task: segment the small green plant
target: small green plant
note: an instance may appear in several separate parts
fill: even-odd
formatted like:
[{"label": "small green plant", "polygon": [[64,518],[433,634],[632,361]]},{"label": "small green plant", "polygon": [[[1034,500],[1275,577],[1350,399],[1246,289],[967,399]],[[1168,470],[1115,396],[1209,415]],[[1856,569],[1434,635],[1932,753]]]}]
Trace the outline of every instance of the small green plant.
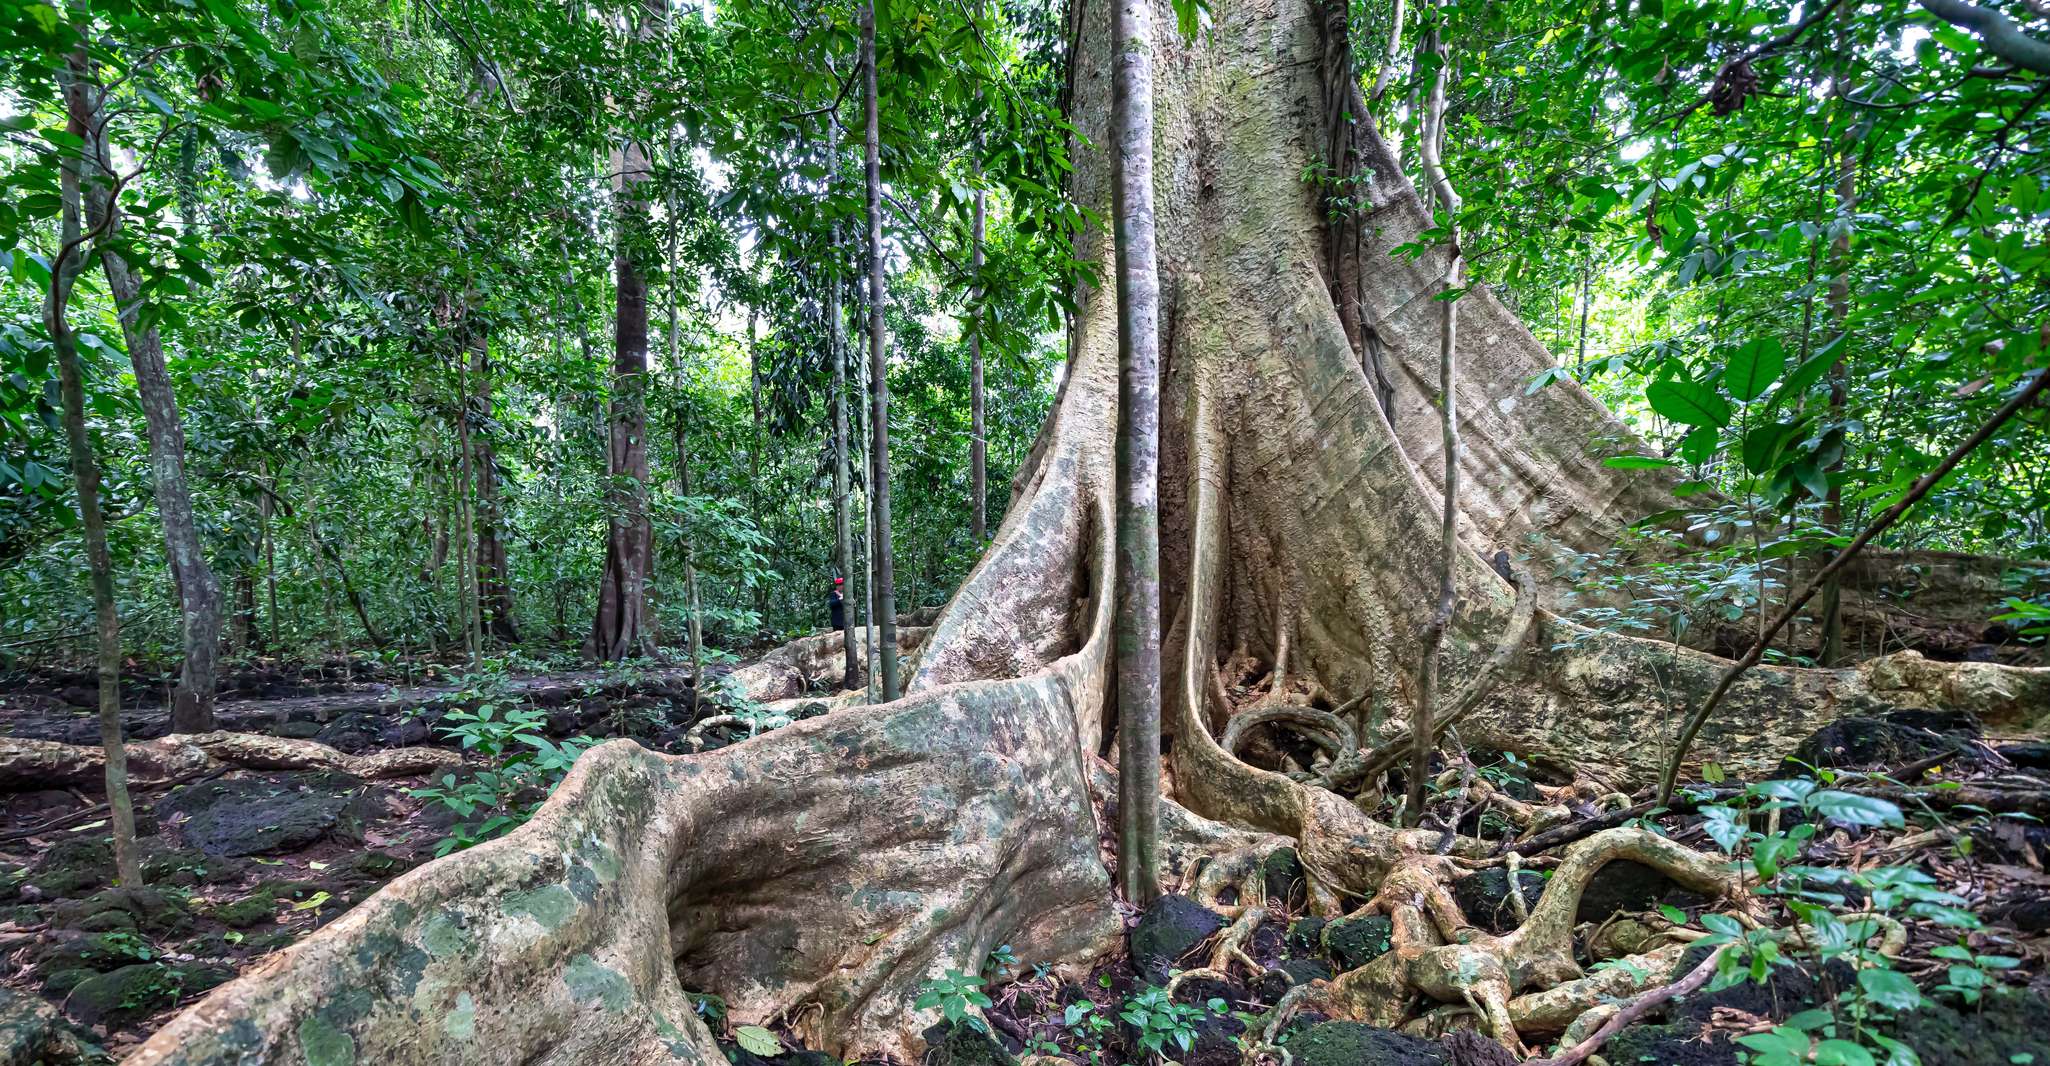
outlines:
[{"label": "small green plant", "polygon": [[985,1008],[992,1006],[992,1001],[983,990],[988,984],[982,977],[948,969],[944,977],[929,980],[921,984],[920,992],[913,1005],[920,1010],[938,1008],[949,1022],[964,1023],[979,1032],[988,1033],[988,1026],[979,1015],[969,1013],[968,1007]]},{"label": "small green plant", "polygon": [[409,790],[411,796],[444,806],[461,819],[436,847],[437,856],[467,848],[510,831],[530,818],[539,803],[520,803],[516,798],[524,790],[537,787],[547,793],[560,783],[579,755],[595,741],[589,737],[576,737],[559,743],[544,736],[545,716],[534,708],[516,707],[501,713],[496,704],[486,702],[471,710],[456,709],[445,714],[438,731],[465,751],[484,757],[491,765],[459,779],[456,774],[444,774],[439,786]]},{"label": "small green plant", "polygon": [[992,950],[987,957],[983,969],[983,974],[986,980],[993,984],[1003,980],[1015,973],[1020,963],[1010,944],[1003,944]]},{"label": "small green plant", "polygon": [[1952,993],[1967,1005],[1976,1005],[1981,999],[1985,991],[1997,984],[1996,972],[2011,969],[2019,965],[2020,959],[2010,956],[1975,954],[1962,940],[1957,944],[1940,946],[1931,952],[1932,956],[1948,962],[1946,980],[1936,986],[1936,991]]},{"label": "small green plant", "polygon": [[[1136,1031],[1136,1045],[1162,1059],[1167,1058],[1170,1043],[1184,1053],[1191,1050],[1197,1035],[1196,1024],[1207,1016],[1203,1008],[1174,1002],[1163,987],[1148,987],[1135,993],[1125,1001],[1120,1017]],[[1212,999],[1209,1004],[1214,1012],[1223,1013],[1227,1005],[1220,999]]]}]

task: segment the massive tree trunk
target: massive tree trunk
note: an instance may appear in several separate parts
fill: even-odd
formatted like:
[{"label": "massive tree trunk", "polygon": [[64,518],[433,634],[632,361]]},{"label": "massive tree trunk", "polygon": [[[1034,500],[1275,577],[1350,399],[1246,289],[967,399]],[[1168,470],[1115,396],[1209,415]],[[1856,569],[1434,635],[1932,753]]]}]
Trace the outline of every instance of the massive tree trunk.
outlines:
[{"label": "massive tree trunk", "polygon": [[[785,1022],[836,1056],[891,1052],[910,1062],[934,1013],[910,1009],[920,981],[951,969],[973,972],[999,943],[1033,963],[1084,964],[1120,931],[1093,810],[1115,785],[1100,763],[1110,683],[1118,332],[1108,234],[1091,230],[1077,251],[1105,271],[1083,305],[1057,409],[1019,475],[993,544],[935,624],[900,701],[841,709],[702,756],[664,757],[619,740],[589,751],[534,822],[512,835],[419,869],[172,1022],[138,1053],[135,1064],[272,1061],[445,1062],[483,1057],[534,1063],[720,1061],[681,990],[718,992],[736,1023]],[[1354,128],[1364,186],[1357,310],[1379,339],[1395,390],[1385,411],[1332,295],[1319,190],[1297,182],[1326,138],[1324,20],[1308,0],[1224,0],[1200,44],[1181,40],[1163,3],[1155,13],[1156,187],[1163,291],[1162,570],[1173,803],[1162,804],[1163,864],[1181,876],[1195,854],[1294,843],[1330,911],[1343,890],[1372,898],[1418,938],[1324,990],[1328,1011],[1382,1021],[1414,1000],[1480,1004],[1498,1037],[1555,1030],[1605,993],[1572,965],[1569,922],[1588,874],[1618,856],[1652,862],[1699,890],[1730,887],[1719,865],[1637,830],[1611,830],[1574,846],[1519,934],[1441,944],[1417,908],[1477,845],[1432,855],[1439,834],[1394,831],[1336,792],[1249,765],[1217,741],[1236,706],[1217,676],[1227,666],[1269,703],[1327,706],[1365,695],[1364,740],[1398,734],[1437,577],[1437,492],[1423,472],[1442,464],[1435,397],[1442,259],[1388,256],[1427,225],[1418,197],[1372,129]],[[1446,638],[1446,684],[1460,690],[1520,617],[1513,588],[1482,557],[1505,549],[1536,598],[1555,599],[1552,552],[1602,550],[1622,524],[1671,502],[1660,480],[1601,466],[1603,440],[1630,447],[1624,429],[1575,385],[1523,392],[1550,357],[1483,287],[1461,299],[1457,382],[1462,435],[1458,614]],[[1518,750],[1624,784],[1652,779],[1685,707],[1712,685],[1724,661],[1684,648],[1586,630],[1539,609],[1526,647],[1461,728],[1466,743]],[[1695,751],[1740,773],[1767,772],[1800,736],[1848,709],[1939,704],[1978,711],[1995,731],[2027,731],[2050,705],[2050,671],[1929,662],[1905,653],[1833,671],[1759,667],[1744,678]],[[1086,2],[1076,40],[1076,117],[1086,145],[1108,145],[1109,3]],[[1078,199],[1107,215],[1110,172],[1102,148],[1077,153]],[[1283,639],[1291,662],[1283,692],[1266,691]]]}]

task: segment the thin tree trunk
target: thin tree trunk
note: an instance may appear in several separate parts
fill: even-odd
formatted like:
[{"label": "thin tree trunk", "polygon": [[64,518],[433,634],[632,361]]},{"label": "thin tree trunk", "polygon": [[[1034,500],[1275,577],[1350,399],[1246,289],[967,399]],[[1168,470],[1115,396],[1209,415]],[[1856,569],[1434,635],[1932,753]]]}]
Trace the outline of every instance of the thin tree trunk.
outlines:
[{"label": "thin tree trunk", "polygon": [[482,651],[481,598],[479,591],[478,544],[475,515],[475,469],[470,417],[470,358],[467,340],[456,354],[457,386],[456,422],[458,450],[458,480],[456,501],[459,549],[458,572],[459,620],[467,662],[473,670],[480,664]]},{"label": "thin tree trunk", "polygon": [[1584,371],[1586,363],[1591,303],[1591,291],[1592,263],[1583,264],[1579,296],[1580,301],[1577,348],[1575,367],[1576,371]]},{"label": "thin tree trunk", "polygon": [[1158,524],[1160,285],[1156,259],[1153,179],[1152,0],[1118,0],[1113,15],[1114,55],[1112,119],[1120,388],[1116,475],[1118,506],[1115,627],[1119,762],[1119,873],[1127,900],[1142,907],[1158,895],[1158,840],[1161,732],[1160,602]]},{"label": "thin tree trunk", "polygon": [[[1417,826],[1422,810],[1434,734],[1433,725],[1441,646],[1457,605],[1454,575],[1458,538],[1459,441],[1456,408],[1457,298],[1442,301],[1439,371],[1440,417],[1444,462],[1442,523],[1437,607],[1424,631],[1412,735],[1414,741],[1407,776],[1407,797],[1403,813],[1405,825]],[[1419,149],[1427,183],[1447,221],[1448,257],[1442,293],[1449,294],[1460,288],[1463,263],[1456,226],[1461,202],[1443,167],[1442,157],[1449,58],[1448,45],[1435,23],[1427,35],[1426,48],[1438,56],[1438,67],[1432,82]],[[1431,0],[1442,7],[1448,0]]]},{"label": "thin tree trunk", "polygon": [[[1839,136],[1836,183],[1836,229],[1831,242],[1831,277],[1828,300],[1838,350],[1829,375],[1829,422],[1842,433],[1848,394],[1848,321],[1850,310],[1850,233],[1856,201],[1855,123],[1846,115],[1846,127]],[[1836,666],[1843,659],[1843,641],[1840,579],[1832,574],[1822,587],[1819,606],[1821,635],[1820,665]],[[1842,494],[1839,479],[1843,466],[1842,451],[1826,470],[1830,480],[1821,517],[1831,536],[1841,535],[1843,524]],[[1839,67],[1833,89],[1840,101],[1849,95],[1845,72]],[[1836,553],[1827,551],[1824,564]]]},{"label": "thin tree trunk", "polygon": [[[832,368],[831,397],[834,473],[834,507],[836,576],[844,581],[851,578],[853,571],[847,397],[847,340],[842,295],[843,279],[838,268],[846,261],[838,224],[832,230],[830,264],[827,281],[826,313],[829,324],[829,343]],[[843,658],[843,689],[853,689],[861,672],[857,665],[852,603],[843,601],[842,618]],[[827,123],[828,195],[839,172],[838,143],[838,115],[832,115]]]},{"label": "thin tree trunk", "polygon": [[[61,165],[62,204],[61,245],[45,304],[45,318],[58,366],[62,417],[77,496],[96,621],[98,701],[98,721],[105,762],[104,776],[117,875],[125,890],[144,887],[137,853],[134,807],[128,788],[125,745],[120,714],[120,624],[114,593],[113,570],[99,492],[100,472],[85,421],[83,375],[76,340],[68,324],[67,305],[75,279],[84,267],[86,238],[81,235],[81,164],[68,154]],[[63,89],[70,133],[81,138],[90,136],[92,106],[85,76],[86,50],[82,44],[69,58]]]},{"label": "thin tree trunk", "polygon": [[184,661],[174,692],[171,725],[174,732],[202,732],[214,729],[214,702],[222,618],[218,585],[207,562],[194,517],[185,464],[185,438],[158,331],[142,321],[141,281],[112,242],[120,223],[113,162],[103,128],[93,120],[98,108],[80,91],[67,106],[91,108],[91,113],[71,115],[73,121],[97,132],[86,145],[95,163],[85,185],[85,207],[132,365],[146,425],[153,490],[163,529],[168,562],[179,601]]},{"label": "thin tree trunk", "polygon": [[[972,499],[971,532],[978,549],[987,536],[986,427],[983,346],[979,319],[969,338],[971,365],[971,491]],[[980,303],[982,296],[980,273],[984,263],[984,238],[986,211],[986,192],[978,186],[974,199],[971,234],[971,270],[975,280],[975,302]]]},{"label": "thin tree trunk", "polygon": [[519,642],[519,635],[514,619],[502,497],[499,491],[495,445],[490,433],[494,403],[494,375],[489,352],[489,335],[486,327],[477,323],[470,334],[468,402],[464,411],[469,424],[474,484],[473,522],[476,545],[478,599],[482,634],[507,644]]},{"label": "thin tree trunk", "polygon": [[[688,610],[687,645],[692,670],[693,714],[697,711],[702,681],[702,629],[693,537],[687,528],[683,540],[683,568]],[[668,309],[665,366],[677,375],[679,397],[688,379],[679,361],[679,331],[680,297],[678,291],[676,205],[673,193],[667,199],[667,213],[671,222],[667,247]],[[672,437],[677,496],[689,497],[691,487],[688,462],[688,428],[681,406],[675,410]]]},{"label": "thin tree trunk", "polygon": [[606,661],[650,653],[650,632],[646,622],[646,587],[651,571],[652,526],[648,510],[645,390],[648,361],[648,318],[646,282],[639,264],[634,261],[630,233],[645,222],[648,211],[641,190],[651,175],[644,147],[628,138],[614,157],[620,220],[615,266],[617,277],[615,348],[609,422],[608,467],[608,530],[606,558],[595,623],[586,653]]},{"label": "thin tree trunk", "polygon": [[880,199],[878,91],[875,33],[875,0],[865,0],[859,17],[865,86],[865,170],[868,273],[869,277],[868,318],[871,432],[870,481],[874,535],[874,605],[883,702],[893,701],[899,697],[889,473],[888,382],[884,351],[885,301]]}]

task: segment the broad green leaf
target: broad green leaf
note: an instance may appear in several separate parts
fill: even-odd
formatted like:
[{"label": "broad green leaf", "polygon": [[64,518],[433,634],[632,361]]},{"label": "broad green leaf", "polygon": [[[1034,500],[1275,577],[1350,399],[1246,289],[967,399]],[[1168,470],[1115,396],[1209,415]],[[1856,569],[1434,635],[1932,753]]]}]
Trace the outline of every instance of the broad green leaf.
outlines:
[{"label": "broad green leaf", "polygon": [[1725,369],[1723,383],[1733,397],[1740,401],[1748,402],[1761,396],[1782,373],[1786,360],[1786,353],[1778,340],[1770,337],[1753,338],[1741,345],[1733,352]]},{"label": "broad green leaf", "polygon": [[774,1032],[760,1026],[750,1025],[737,1027],[734,1032],[737,1043],[745,1050],[754,1055],[762,1057],[771,1057],[783,1054],[784,1048],[780,1040]]},{"label": "broad green leaf", "polygon": [[1731,413],[1728,403],[1712,390],[1695,382],[1679,380],[1653,382],[1646,390],[1646,398],[1654,410],[1667,419],[1684,425],[1720,427],[1728,423]]}]

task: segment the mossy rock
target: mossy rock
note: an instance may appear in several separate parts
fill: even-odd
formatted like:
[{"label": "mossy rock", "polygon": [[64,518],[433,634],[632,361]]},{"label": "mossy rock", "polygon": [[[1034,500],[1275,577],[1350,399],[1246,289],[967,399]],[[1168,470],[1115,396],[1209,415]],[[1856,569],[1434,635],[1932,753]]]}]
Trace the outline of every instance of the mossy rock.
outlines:
[{"label": "mossy rock", "polygon": [[1166,894],[1155,899],[1129,934],[1129,945],[1133,966],[1144,981],[1158,985],[1165,983],[1171,970],[1199,945],[1225,927],[1226,922],[1222,917],[1182,895]]},{"label": "mossy rock", "polygon": [[74,1030],[53,1008],[36,998],[0,986],[0,1063],[16,1066],[80,1066],[110,1062],[109,1057]]},{"label": "mossy rock", "polygon": [[988,1033],[964,1022],[943,1022],[926,1029],[921,1035],[928,1045],[922,1060],[923,1066],[1016,1066],[1016,1059]]},{"label": "mossy rock", "polygon": [[319,737],[324,727],[320,723],[309,720],[289,721],[280,724],[272,731],[273,735],[281,738],[311,740]]},{"label": "mossy rock", "polygon": [[1582,893],[1575,919],[1576,923],[1603,922],[1619,913],[1648,911],[1664,901],[1686,909],[1710,902],[1706,897],[1686,890],[1657,869],[1633,860],[1621,859],[1604,864],[1590,879]]},{"label": "mossy rock", "polygon": [[92,976],[72,989],[64,1003],[65,1012],[82,1024],[118,1029],[174,1004],[181,997],[183,976],[179,971],[157,963],[137,963]]},{"label": "mossy rock", "polygon": [[1294,1066],[1444,1066],[1444,1058],[1438,1046],[1428,1041],[1394,1031],[1352,1022],[1325,1022],[1292,1032],[1282,1039],[1282,1046],[1290,1052]]},{"label": "mossy rock", "polygon": [[192,784],[175,791],[156,804],[160,814],[184,818],[178,830],[186,843],[209,856],[238,857],[298,849],[331,836],[360,840],[365,819],[371,811],[369,792],[361,778],[330,772],[301,772],[260,775]]},{"label": "mossy rock", "polygon": [[1362,966],[1388,951],[1392,944],[1392,920],[1382,915],[1343,918],[1329,923],[1322,932],[1322,944],[1335,969],[1342,973]]},{"label": "mossy rock", "polygon": [[120,910],[107,910],[87,917],[76,924],[79,929],[90,932],[106,932],[119,930],[134,931],[138,930],[137,922],[132,915]]},{"label": "mossy rock", "polygon": [[[1464,876],[1452,884],[1452,895],[1462,912],[1475,926],[1494,934],[1503,934],[1514,930],[1520,923],[1509,895],[1507,871],[1501,868],[1489,868]],[[1542,875],[1529,871],[1518,871],[1518,885],[1527,908],[1536,904],[1546,883]]]},{"label": "mossy rock", "polygon": [[46,995],[60,998],[85,981],[97,975],[97,971],[89,968],[77,967],[69,967],[48,972],[41,986],[42,992]]},{"label": "mossy rock", "polygon": [[413,864],[403,857],[379,850],[367,850],[350,858],[347,864],[348,870],[353,874],[361,877],[379,880],[389,879],[411,868]]},{"label": "mossy rock", "polygon": [[39,898],[46,900],[81,896],[110,883],[113,876],[113,859],[111,843],[105,839],[73,837],[54,844],[37,858],[23,884],[34,889]]},{"label": "mossy rock", "polygon": [[1788,756],[1787,771],[1802,772],[1805,767],[1846,767],[1895,766],[1958,750],[1983,734],[1982,724],[1970,713],[1949,711],[1899,710],[1878,717],[1852,716],[1836,719],[1809,736]]},{"label": "mossy rock", "polygon": [[1256,985],[1256,992],[1260,999],[1271,1004],[1279,1001],[1291,988],[1318,980],[1330,980],[1334,975],[1332,969],[1322,961],[1311,959],[1288,959],[1282,961],[1262,976]]},{"label": "mossy rock", "polygon": [[238,900],[212,905],[209,917],[233,928],[244,929],[274,921],[279,909],[276,897],[267,890],[259,889]]},{"label": "mossy rock", "polygon": [[1307,904],[1307,881],[1305,869],[1295,849],[1284,847],[1271,852],[1262,862],[1262,875],[1268,906],[1294,910]]},{"label": "mossy rock", "polygon": [[1320,955],[1322,950],[1322,934],[1329,920],[1320,917],[1308,916],[1296,920],[1289,925],[1283,944],[1291,955],[1298,958],[1310,958]]},{"label": "mossy rock", "polygon": [[1926,1003],[1921,1009],[1901,1014],[1893,1024],[1893,1035],[1915,1050],[1924,1064],[1998,1064],[2032,1063],[2036,1066],[2050,1066],[2050,1028],[2043,1023],[2050,1015],[2050,1001],[2035,991],[2002,987],[1985,994],[1980,1003],[1960,1010],[1939,1002]]}]

